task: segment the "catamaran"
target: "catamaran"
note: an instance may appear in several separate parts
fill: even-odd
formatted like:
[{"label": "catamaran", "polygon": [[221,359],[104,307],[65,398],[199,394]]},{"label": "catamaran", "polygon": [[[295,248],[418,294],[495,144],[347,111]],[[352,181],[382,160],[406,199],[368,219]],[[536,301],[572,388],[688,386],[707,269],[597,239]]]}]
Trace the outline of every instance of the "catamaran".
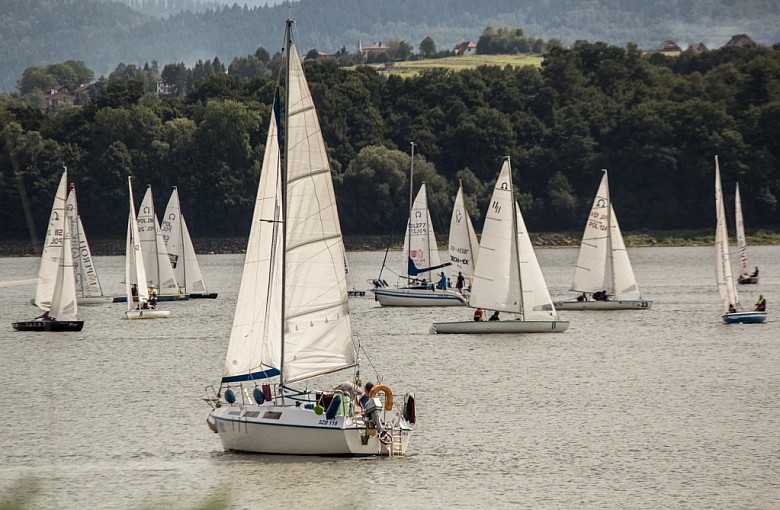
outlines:
[{"label": "catamaran", "polygon": [[433,323],[432,333],[476,334],[489,333],[526,333],[565,332],[569,326],[569,321],[560,319],[551,299],[519,207],[514,198],[510,159],[506,157],[497,180],[486,216],[479,247],[479,257],[475,270],[469,306],[480,310],[486,309],[511,315],[497,320],[475,320]]},{"label": "catamaran", "polygon": [[642,299],[623,239],[610,195],[607,170],[603,170],[603,175],[587,220],[571,286],[571,290],[582,294],[575,300],[555,301],[555,307],[559,310],[646,310],[652,306],[652,301]]},{"label": "catamaran", "polygon": [[[353,342],[344,260],[344,248],[329,163],[315,108],[291,32],[293,22],[288,20],[285,33],[287,59],[286,84],[279,84],[272,110],[261,174],[232,329],[220,387],[205,398],[213,407],[206,422],[220,439],[225,450],[280,454],[358,456],[401,455],[406,452],[415,419],[413,396],[407,394],[399,407],[393,399],[393,392],[385,383],[372,387],[361,407],[355,404],[358,368],[357,348]],[[355,380],[346,389],[317,391],[293,388],[292,384],[315,383],[315,377],[353,369]],[[286,91],[286,100],[281,104],[281,91]]]}]

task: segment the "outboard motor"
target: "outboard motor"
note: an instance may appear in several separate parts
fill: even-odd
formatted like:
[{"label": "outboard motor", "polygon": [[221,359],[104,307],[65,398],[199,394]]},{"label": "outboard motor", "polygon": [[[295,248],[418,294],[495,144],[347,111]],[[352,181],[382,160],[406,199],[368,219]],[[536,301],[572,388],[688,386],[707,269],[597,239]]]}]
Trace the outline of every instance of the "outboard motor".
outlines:
[{"label": "outboard motor", "polygon": [[379,398],[373,397],[375,398],[369,398],[364,407],[364,415],[367,419],[366,428],[376,428],[379,439],[383,444],[387,444],[393,440],[388,430],[386,430],[379,414],[382,408],[382,404]]}]

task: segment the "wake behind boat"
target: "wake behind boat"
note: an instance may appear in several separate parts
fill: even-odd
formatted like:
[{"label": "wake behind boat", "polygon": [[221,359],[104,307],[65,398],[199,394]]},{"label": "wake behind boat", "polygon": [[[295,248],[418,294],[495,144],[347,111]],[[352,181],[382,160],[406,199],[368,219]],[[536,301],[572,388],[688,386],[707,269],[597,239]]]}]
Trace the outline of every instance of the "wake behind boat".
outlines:
[{"label": "wake behind boat", "polygon": [[609,190],[607,170],[603,170],[603,175],[587,220],[574,273],[571,290],[581,293],[577,300],[557,301],[553,304],[557,310],[646,310],[652,306],[652,301],[642,299],[627,252],[615,212],[612,206]]},{"label": "wake behind boat", "polygon": [[[519,207],[515,201],[512,182],[510,161],[507,156],[503,164],[493,192],[479,245],[479,257],[475,270],[469,306],[478,309],[475,318],[482,319],[482,309],[495,310],[494,320],[485,321],[479,320],[434,323],[431,332],[441,334],[445,333],[462,334],[519,333],[565,332],[570,322],[560,319],[552,302]],[[511,318],[500,319],[498,312],[511,314]]]},{"label": "wake behind boat", "polygon": [[[353,342],[344,260],[345,251],[327,155],[311,93],[308,88],[299,55],[292,39],[292,21],[288,20],[285,33],[287,60],[286,84],[279,83],[274,101],[236,308],[219,389],[205,398],[212,408],[206,423],[218,435],[225,450],[278,454],[358,456],[403,455],[407,449],[415,420],[413,398],[408,394],[399,405],[394,402],[392,390],[383,383],[369,389],[364,402],[357,405],[358,347]],[[315,377],[354,369],[354,382],[321,390],[292,390],[290,384],[315,383]],[[282,103],[282,89],[288,94]]]}]

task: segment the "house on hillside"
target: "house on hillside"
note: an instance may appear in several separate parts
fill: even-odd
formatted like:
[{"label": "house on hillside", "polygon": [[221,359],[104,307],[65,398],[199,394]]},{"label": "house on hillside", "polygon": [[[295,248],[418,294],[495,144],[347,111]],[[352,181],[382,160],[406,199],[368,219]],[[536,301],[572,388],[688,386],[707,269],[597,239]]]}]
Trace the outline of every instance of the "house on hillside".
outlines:
[{"label": "house on hillside", "polygon": [[469,55],[476,54],[477,47],[477,43],[473,41],[464,41],[454,47],[453,52],[456,55]]},{"label": "house on hillside", "polygon": [[162,98],[173,97],[175,93],[175,86],[166,82],[168,81],[161,79],[156,81],[156,93],[158,97]]},{"label": "house on hillside", "polygon": [[51,89],[44,94],[44,99],[46,112],[51,113],[55,113],[65,108],[72,107],[76,101],[76,96],[70,93],[70,92],[65,86],[58,86]]},{"label": "house on hillside", "polygon": [[656,52],[663,53],[680,52],[683,50],[674,41],[670,40],[666,40],[661,44],[657,47],[655,49]]},{"label": "house on hillside", "polygon": [[383,45],[381,41],[370,46],[363,46],[361,40],[358,43],[358,52],[362,55],[364,59],[368,59],[369,55],[377,55],[381,53],[385,53],[389,52],[389,46]]},{"label": "house on hillside", "polygon": [[686,51],[688,51],[694,53],[701,53],[709,50],[703,42],[697,42],[699,43],[694,43],[689,45]]},{"label": "house on hillside", "polygon": [[743,33],[744,34],[739,34],[735,35],[726,43],[725,47],[733,46],[740,47],[750,45],[754,45],[756,44],[748,35]]}]

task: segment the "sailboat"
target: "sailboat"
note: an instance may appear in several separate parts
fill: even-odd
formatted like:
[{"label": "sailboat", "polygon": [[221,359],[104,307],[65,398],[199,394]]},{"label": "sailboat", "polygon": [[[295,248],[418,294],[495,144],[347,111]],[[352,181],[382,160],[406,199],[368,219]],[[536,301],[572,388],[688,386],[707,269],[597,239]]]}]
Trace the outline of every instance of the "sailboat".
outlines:
[{"label": "sailboat", "polygon": [[514,198],[510,158],[506,157],[497,180],[486,216],[479,247],[479,258],[475,269],[469,307],[513,314],[510,318],[485,321],[478,320],[433,323],[432,333],[478,334],[485,333],[524,333],[565,332],[570,322],[560,319],[551,299],[519,207]]},{"label": "sailboat", "polygon": [[457,193],[450,224],[448,249],[451,263],[450,271],[451,279],[455,282],[460,274],[464,279],[464,289],[470,289],[478,254],[478,240],[469,214],[466,206],[461,182]]},{"label": "sailboat", "polygon": [[113,302],[115,296],[108,296],[104,295],[92,257],[91,251],[88,243],[83,225],[78,210],[76,195],[75,184],[71,183],[66,202],[65,210],[71,237],[72,255],[74,266],[76,292],[79,305],[101,304]]},{"label": "sailboat", "polygon": [[715,155],[715,184],[716,226],[715,246],[716,250],[716,280],[723,307],[722,321],[727,324],[740,323],[762,323],[766,321],[766,311],[743,311],[732,273],[729,250],[725,209],[723,198],[718,159]]},{"label": "sailboat", "polygon": [[740,273],[738,280],[738,284],[756,284],[759,282],[758,267],[755,271],[751,274],[747,252],[747,247],[741,203],[741,199],[738,182],[735,189],[735,209],[736,229],[740,269]]},{"label": "sailboat", "polygon": [[196,255],[186,222],[181,211],[177,188],[174,187],[167,205],[160,225],[160,229],[175,277],[184,292],[192,299],[200,299],[204,298],[213,299],[217,298],[217,293],[208,292]]},{"label": "sailboat", "polygon": [[607,170],[603,170],[603,175],[587,220],[574,273],[571,289],[581,294],[576,300],[556,301],[554,306],[559,310],[646,310],[652,306],[652,301],[642,299],[627,252],[610,196]]},{"label": "sailboat", "polygon": [[450,265],[450,262],[440,263],[436,239],[427,203],[426,185],[424,181],[412,202],[414,166],[414,142],[411,147],[410,186],[410,213],[404,240],[403,254],[407,263],[407,275],[404,284],[393,287],[388,286],[381,276],[384,264],[378,278],[374,282],[375,287],[371,289],[376,300],[383,306],[461,306],[466,304],[466,298],[458,292],[448,287],[444,288],[434,283],[433,271]]},{"label": "sailboat", "polygon": [[358,371],[357,349],[353,343],[344,264],[344,247],[329,164],[314,105],[291,33],[292,21],[288,20],[285,33],[287,60],[286,101],[281,104],[281,83],[277,86],[237,303],[220,388],[205,399],[214,406],[206,422],[218,434],[225,450],[280,454],[358,456],[401,455],[406,452],[414,420],[413,396],[407,394],[400,408],[393,404],[392,391],[385,383],[373,387],[361,412],[352,398],[358,395],[349,389],[323,392],[293,389],[292,383],[314,383],[314,378],[347,370]]},{"label": "sailboat", "polygon": [[[128,227],[126,241],[125,276],[126,298],[127,308],[125,315],[127,319],[143,319],[166,318],[170,316],[171,312],[167,310],[159,310],[150,306],[146,274],[141,245],[138,222],[135,211],[131,177],[128,177],[129,205]],[[133,304],[134,298],[138,302],[137,306]]]},{"label": "sailboat", "polygon": [[45,244],[42,257],[34,304],[45,312],[33,320],[13,322],[12,327],[19,331],[81,331],[84,323],[79,317],[75,286],[74,268],[71,253],[71,236],[65,212],[67,169],[64,169],[54,200],[50,216]]}]

